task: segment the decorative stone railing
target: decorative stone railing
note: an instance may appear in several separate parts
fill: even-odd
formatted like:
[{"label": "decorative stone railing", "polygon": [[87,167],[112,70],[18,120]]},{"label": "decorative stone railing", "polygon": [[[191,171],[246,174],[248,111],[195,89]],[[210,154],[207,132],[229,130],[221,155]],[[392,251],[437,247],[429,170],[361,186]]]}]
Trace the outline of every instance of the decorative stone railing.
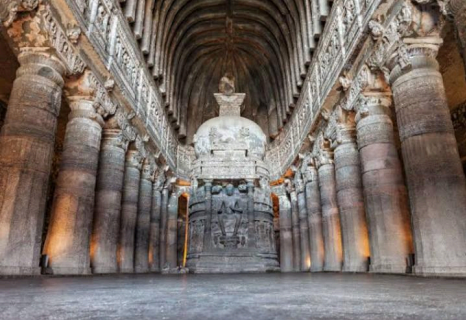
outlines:
[{"label": "decorative stone railing", "polygon": [[381,2],[380,0],[336,0],[333,5],[331,12],[327,20],[323,35],[315,52],[299,99],[293,115],[281,133],[269,147],[266,157],[271,173],[272,179],[279,179],[286,171],[297,157],[302,146],[321,115],[324,104],[343,71],[347,63],[352,57],[355,50],[362,41],[367,38],[368,24]]},{"label": "decorative stone railing", "polygon": [[[160,151],[173,171],[176,171],[178,145],[176,137],[170,125],[162,102],[162,98],[149,72],[144,63],[143,57],[139,50],[138,45],[126,20],[122,13],[117,0],[68,0],[66,9],[62,4],[55,5],[55,1],[51,1],[54,10],[63,10],[62,16],[66,16],[70,10],[78,25],[77,28],[85,35],[100,59],[99,63],[103,63],[108,71],[114,78],[115,83],[126,105],[130,107],[144,125],[151,140]],[[92,70],[91,61],[97,57],[89,57],[90,53],[83,49],[79,50],[74,49],[79,52],[82,60],[87,62]],[[62,28],[56,21],[56,28]]]}]

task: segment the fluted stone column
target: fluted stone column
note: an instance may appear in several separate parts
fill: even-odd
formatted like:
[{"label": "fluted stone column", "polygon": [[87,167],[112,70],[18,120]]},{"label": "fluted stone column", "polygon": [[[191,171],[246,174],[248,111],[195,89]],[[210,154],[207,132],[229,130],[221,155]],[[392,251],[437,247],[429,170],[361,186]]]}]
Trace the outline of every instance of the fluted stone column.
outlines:
[{"label": "fluted stone column", "polygon": [[299,272],[301,268],[301,263],[300,232],[299,209],[298,201],[296,191],[290,182],[288,191],[290,195],[291,211],[292,229],[293,251],[293,269],[295,272]]},{"label": "fluted stone column", "polygon": [[91,265],[93,273],[116,273],[118,270],[117,257],[117,252],[119,241],[122,196],[125,165],[125,156],[128,143],[117,123],[117,116],[115,116],[107,122],[104,128],[99,161],[96,190],[96,200],[91,247]]},{"label": "fluted stone column", "polygon": [[279,200],[279,208],[280,230],[280,266],[281,272],[293,272],[294,268],[293,259],[293,252],[292,229],[291,204],[289,200],[284,187],[281,187],[281,191],[277,193]]},{"label": "fluted stone column", "polygon": [[311,259],[310,254],[309,231],[308,217],[308,213],[306,205],[306,199],[304,191],[304,185],[300,176],[296,180],[296,175],[301,175],[301,172],[295,172],[295,181],[297,196],[297,200],[299,211],[299,217],[300,239],[300,260],[301,264],[300,267],[300,271],[306,272],[310,272]]},{"label": "fluted stone column", "polygon": [[150,233],[149,256],[149,264],[151,272],[160,272],[160,225],[162,202],[162,190],[165,178],[163,174],[159,169],[158,175],[153,187],[152,207],[151,212]]},{"label": "fluted stone column", "polygon": [[146,159],[143,169],[140,185],[138,213],[137,219],[136,230],[135,257],[135,272],[140,273],[149,272],[149,247],[150,237],[151,219],[153,178],[155,166],[154,162]]},{"label": "fluted stone column", "polygon": [[319,187],[319,183],[317,175],[317,169],[313,166],[308,166],[306,170],[306,184],[305,188],[306,200],[306,206],[308,213],[308,219],[310,238],[309,236],[311,260],[311,272],[319,272],[323,271],[325,254],[324,245],[322,225],[322,212]]},{"label": "fluted stone column", "polygon": [[324,271],[341,271],[342,265],[342,245],[340,219],[339,210],[337,204],[335,173],[335,169],[330,151],[322,150],[322,153],[320,157],[318,171],[319,185],[322,209],[322,224],[325,252]]},{"label": "fluted stone column", "polygon": [[340,213],[343,248],[343,266],[342,271],[347,272],[364,272],[368,271],[368,259],[370,255],[368,233],[364,205],[359,154],[356,142],[356,133],[353,113],[346,113],[337,126],[339,140],[334,151],[334,157],[336,177],[336,181],[337,199]]},{"label": "fluted stone column", "polygon": [[65,69],[64,65],[52,54],[25,51],[19,55],[20,67],[17,72],[17,77],[13,85],[4,125],[0,135],[0,274],[14,275],[21,274],[40,274],[39,263],[41,251],[41,239],[48,185],[50,177],[54,146],[56,126],[61,103],[63,80]]},{"label": "fluted stone column", "polygon": [[358,144],[360,155],[366,214],[369,228],[371,259],[370,271],[384,273],[405,273],[407,269],[407,259],[409,254],[413,252],[412,237],[407,192],[404,182],[401,166],[394,140],[393,124],[390,115],[391,96],[381,93],[366,93],[365,105],[360,107],[356,116]]},{"label": "fluted stone column", "polygon": [[420,275],[466,275],[466,182],[460,160],[449,111],[442,78],[436,56],[441,39],[433,37],[426,38],[404,39],[405,47],[401,55],[393,57],[389,64],[391,71],[390,77],[395,105],[411,208],[416,260],[414,272]]},{"label": "fluted stone column", "polygon": [[170,269],[176,268],[178,259],[177,258],[177,248],[178,226],[178,194],[175,189],[171,192],[170,199],[168,205],[167,233],[166,254],[166,262]]},{"label": "fluted stone column", "polygon": [[56,184],[51,217],[43,253],[49,256],[49,266],[54,274],[90,274],[90,240],[92,228],[96,180],[103,122],[102,116],[95,110],[93,93],[95,89],[90,81],[91,73],[87,71],[80,79],[68,82],[66,93],[71,111],[67,125],[60,168]]},{"label": "fluted stone column", "polygon": [[124,273],[133,273],[135,265],[135,239],[136,225],[138,217],[138,208],[140,188],[142,157],[140,151],[136,149],[135,145],[133,142],[126,154],[124,177],[121,207],[121,219],[119,235],[118,260],[119,272]]},{"label": "fluted stone column", "polygon": [[160,243],[159,247],[160,255],[160,269],[163,270],[165,266],[166,262],[166,247],[167,243],[166,239],[167,235],[167,225],[168,215],[169,191],[169,184],[165,185],[162,191],[162,203],[161,208],[160,231]]}]

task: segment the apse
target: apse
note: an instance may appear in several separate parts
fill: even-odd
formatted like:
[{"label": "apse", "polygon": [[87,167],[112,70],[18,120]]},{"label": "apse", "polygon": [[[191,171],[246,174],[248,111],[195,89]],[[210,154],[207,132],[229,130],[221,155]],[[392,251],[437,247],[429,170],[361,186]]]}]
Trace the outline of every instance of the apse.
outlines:
[{"label": "apse", "polygon": [[[181,142],[192,144],[194,134],[203,122],[218,115],[217,105],[213,97],[220,79],[226,72],[234,75],[237,89],[247,95],[242,111],[243,116],[258,123],[269,139],[276,137],[290,117],[309,65],[317,28],[312,33],[310,25],[311,14],[309,1],[287,0],[264,1],[260,0],[168,0],[154,2],[153,25],[145,33],[152,32],[152,47],[145,46],[145,36],[141,42],[141,48],[146,57],[146,61],[163,95],[169,116]],[[126,0],[122,5],[128,20],[137,20],[133,25],[133,30],[138,37],[138,17],[132,17],[136,13],[133,0]]]}]

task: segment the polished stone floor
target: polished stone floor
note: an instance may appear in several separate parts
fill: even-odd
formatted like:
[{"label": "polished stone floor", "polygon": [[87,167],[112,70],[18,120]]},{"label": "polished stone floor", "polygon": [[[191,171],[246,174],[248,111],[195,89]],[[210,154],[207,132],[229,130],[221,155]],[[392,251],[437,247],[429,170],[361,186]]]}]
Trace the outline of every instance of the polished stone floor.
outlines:
[{"label": "polished stone floor", "polygon": [[247,275],[194,275],[174,276],[148,275],[46,278],[0,279],[0,319],[158,319],[172,319],[183,320],[188,319],[262,320],[283,319],[287,320],[326,319],[466,319],[466,280],[434,279],[399,276],[359,274],[355,275],[345,274],[251,274]]}]

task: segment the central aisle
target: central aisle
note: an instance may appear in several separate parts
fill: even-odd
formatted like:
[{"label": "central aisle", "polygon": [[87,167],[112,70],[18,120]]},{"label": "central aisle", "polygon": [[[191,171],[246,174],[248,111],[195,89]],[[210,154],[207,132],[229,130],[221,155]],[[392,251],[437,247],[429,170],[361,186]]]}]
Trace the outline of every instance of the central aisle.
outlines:
[{"label": "central aisle", "polygon": [[158,319],[175,319],[179,320],[200,319],[251,320],[294,319],[302,320],[311,319],[464,319],[466,315],[466,280],[429,279],[403,276],[332,274],[276,274],[211,275],[188,275],[180,276],[146,275],[57,278],[0,279],[0,319]]}]

